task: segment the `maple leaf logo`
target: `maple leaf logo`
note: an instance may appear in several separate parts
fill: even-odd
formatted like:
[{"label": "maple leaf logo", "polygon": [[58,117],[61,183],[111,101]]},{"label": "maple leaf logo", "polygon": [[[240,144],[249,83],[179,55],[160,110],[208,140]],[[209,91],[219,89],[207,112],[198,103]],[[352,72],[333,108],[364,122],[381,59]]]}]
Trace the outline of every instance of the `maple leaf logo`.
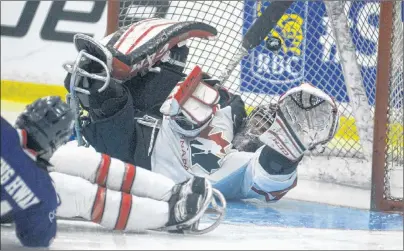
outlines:
[{"label": "maple leaf logo", "polygon": [[213,141],[218,145],[222,148],[221,149],[220,152],[224,154],[225,154],[225,150],[230,144],[230,142],[223,138],[223,131],[220,131],[215,133],[211,133],[214,128],[215,127],[213,127],[209,125],[200,133],[199,137],[206,139],[212,140]]}]

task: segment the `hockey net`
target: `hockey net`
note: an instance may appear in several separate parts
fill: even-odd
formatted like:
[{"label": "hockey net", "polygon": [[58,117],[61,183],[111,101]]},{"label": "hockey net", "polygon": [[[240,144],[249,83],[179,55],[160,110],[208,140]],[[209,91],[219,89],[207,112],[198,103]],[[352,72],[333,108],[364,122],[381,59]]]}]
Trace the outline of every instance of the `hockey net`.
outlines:
[{"label": "hockey net", "polygon": [[[354,47],[353,53],[355,62],[348,62],[340,59],[340,50],[344,50],[344,44],[334,38],[342,31],[334,27],[330,19],[330,8],[326,8],[327,4],[321,1],[295,1],[272,31],[272,35],[281,38],[283,45],[280,51],[276,53],[269,51],[264,42],[249,53],[232,73],[225,85],[230,91],[241,95],[246,104],[248,110],[258,105],[273,102],[284,92],[302,82],[310,82],[335,98],[338,104],[341,117],[339,129],[336,136],[326,147],[324,151],[311,153],[329,159],[335,157],[360,160],[367,163],[373,163],[373,173],[372,180],[370,165],[366,166],[369,176],[364,175],[367,181],[361,182],[372,188],[372,208],[378,210],[403,210],[403,188],[402,169],[404,164],[403,113],[403,12],[402,2],[391,2],[347,1],[341,4],[346,22],[345,30]],[[188,43],[190,51],[186,69],[187,73],[197,64],[205,71],[214,76],[218,76],[238,51],[241,46],[242,36],[253,22],[270,3],[266,1],[182,1],[148,0],[136,1],[122,0],[109,2],[107,34],[111,33],[119,27],[125,26],[144,18],[158,17],[181,21],[190,20],[202,21],[212,25],[219,31],[215,41],[194,39]],[[349,69],[356,66],[359,68],[359,80],[364,96],[358,100],[355,86],[348,87],[358,79],[346,79]],[[365,128],[373,124],[375,111],[379,113],[375,122],[375,140],[373,140],[373,128]],[[351,172],[355,172],[355,167],[350,165]],[[367,110],[365,114],[356,110]],[[384,20],[380,25],[378,20]]]}]

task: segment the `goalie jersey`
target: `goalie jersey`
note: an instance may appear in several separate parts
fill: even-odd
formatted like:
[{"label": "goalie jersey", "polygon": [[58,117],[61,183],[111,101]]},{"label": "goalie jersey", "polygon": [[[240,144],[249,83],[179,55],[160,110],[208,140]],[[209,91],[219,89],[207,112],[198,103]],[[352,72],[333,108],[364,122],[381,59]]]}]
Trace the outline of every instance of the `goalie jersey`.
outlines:
[{"label": "goalie jersey", "polygon": [[[161,129],[156,139],[156,143],[151,158],[151,170],[163,174],[178,182],[181,182],[192,175],[207,177],[217,189],[221,191],[227,199],[261,198],[269,202],[277,201],[297,184],[297,172],[296,168],[300,160],[296,161],[290,161],[266,146],[262,146],[253,152],[239,151],[234,148],[232,143],[235,135],[234,118],[241,115],[238,108],[242,101],[237,98],[235,102],[217,111],[211,122],[198,136],[191,138],[185,136],[173,130],[170,124],[170,118],[163,118]],[[156,146],[166,146],[161,148]]]},{"label": "goalie jersey", "polygon": [[5,218],[11,219],[15,222],[17,236],[23,245],[34,247],[41,246],[45,247],[49,245],[56,234],[56,224],[55,211],[58,205],[56,193],[50,177],[46,171],[37,166],[35,159],[35,153],[26,147],[27,135],[24,130],[15,130],[5,119],[1,118],[1,216],[2,222],[5,222]]}]

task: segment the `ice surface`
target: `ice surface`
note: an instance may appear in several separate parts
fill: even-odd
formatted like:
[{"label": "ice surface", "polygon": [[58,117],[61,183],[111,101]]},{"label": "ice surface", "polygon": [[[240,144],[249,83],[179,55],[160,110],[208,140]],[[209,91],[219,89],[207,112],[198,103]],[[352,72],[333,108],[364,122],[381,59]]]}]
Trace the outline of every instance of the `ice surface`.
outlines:
[{"label": "ice surface", "polygon": [[[54,241],[50,249],[190,249],[240,249],[244,250],[261,249],[385,249],[403,250],[403,215],[395,214],[372,213],[368,211],[349,208],[332,206],[309,202],[290,200],[284,200],[274,204],[267,204],[259,201],[237,202],[230,202],[225,222],[214,231],[205,235],[197,236],[187,236],[150,231],[141,233],[126,233],[118,231],[110,231],[90,222],[58,220],[58,236]],[[1,250],[22,249],[15,235],[13,226],[1,226]]]},{"label": "ice surface", "polygon": [[[403,250],[403,231],[355,231],[328,229],[288,228],[262,226],[222,224],[217,230],[206,235],[198,236],[187,236],[154,232],[140,233],[125,233],[108,231],[92,223],[60,221],[58,235],[50,248],[51,250],[72,249],[132,249],[162,249],[166,250],[177,249],[233,249],[244,250],[269,249],[273,250],[288,249],[364,249],[369,250],[376,249]],[[1,227],[1,250],[22,249],[11,227]]]}]

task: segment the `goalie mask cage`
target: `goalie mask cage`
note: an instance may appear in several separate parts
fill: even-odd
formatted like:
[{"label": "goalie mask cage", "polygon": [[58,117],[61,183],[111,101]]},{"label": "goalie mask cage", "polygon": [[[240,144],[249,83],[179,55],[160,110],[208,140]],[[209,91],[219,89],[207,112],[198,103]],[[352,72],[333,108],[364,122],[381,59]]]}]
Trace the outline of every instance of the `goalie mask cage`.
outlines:
[{"label": "goalie mask cage", "polygon": [[[403,167],[404,163],[403,112],[404,99],[403,68],[403,4],[399,1],[347,1],[341,2],[315,1],[311,2],[295,1],[271,31],[271,35],[280,38],[283,44],[279,52],[272,52],[268,50],[264,41],[246,56],[223,85],[231,91],[241,95],[246,104],[248,110],[253,107],[275,101],[283,92],[303,82],[310,82],[335,98],[341,115],[339,129],[334,139],[320,152],[310,153],[321,156],[358,159],[369,163],[371,195],[371,209],[381,211],[403,211]],[[219,31],[215,41],[195,39],[189,41],[190,52],[186,68],[186,74],[196,65],[201,66],[204,71],[217,77],[238,51],[241,46],[242,36],[254,21],[270,3],[266,1],[245,0],[241,1],[207,1],[127,0],[115,1],[109,0],[108,5],[108,14],[107,35],[120,28],[144,18],[158,17],[181,21],[202,21],[215,27]]]}]

